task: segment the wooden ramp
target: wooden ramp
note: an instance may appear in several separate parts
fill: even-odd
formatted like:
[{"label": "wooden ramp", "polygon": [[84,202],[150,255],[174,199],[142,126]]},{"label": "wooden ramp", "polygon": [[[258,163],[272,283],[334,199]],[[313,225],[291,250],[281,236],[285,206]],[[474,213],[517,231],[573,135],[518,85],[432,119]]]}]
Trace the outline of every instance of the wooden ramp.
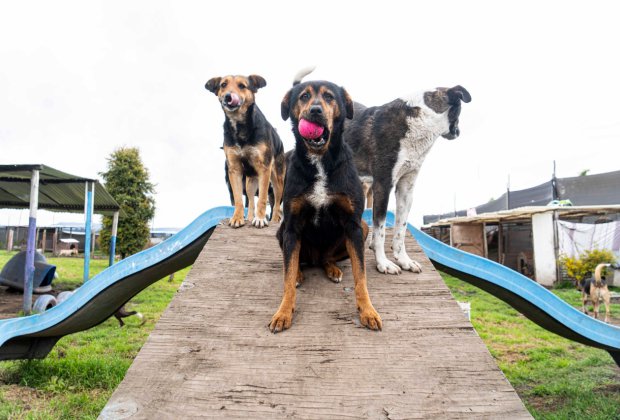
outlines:
[{"label": "wooden ramp", "polygon": [[101,414],[100,419],[136,418],[143,419],[172,418],[290,418],[311,419],[364,418],[380,419],[473,417],[478,418],[532,418],[506,379],[434,268],[411,237],[407,239],[408,251],[424,268],[423,274],[405,273],[399,276],[380,275],[376,270],[372,251],[366,253],[370,296],[384,323],[383,332],[373,332],[360,326],[355,305],[352,276],[349,261],[339,263],[345,274],[341,284],[331,283],[319,269],[305,269],[306,281],[298,290],[296,315],[291,329],[274,336],[266,326],[279,305],[282,293],[282,259],[275,236],[276,226],[261,230],[246,226],[236,230],[222,225],[217,227],[182,286]]}]

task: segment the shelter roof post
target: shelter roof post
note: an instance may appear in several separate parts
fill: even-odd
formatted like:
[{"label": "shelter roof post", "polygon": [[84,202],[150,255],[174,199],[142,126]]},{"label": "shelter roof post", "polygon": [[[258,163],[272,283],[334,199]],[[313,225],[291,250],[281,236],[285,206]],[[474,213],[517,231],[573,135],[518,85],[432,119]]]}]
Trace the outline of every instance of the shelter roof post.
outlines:
[{"label": "shelter roof post", "polygon": [[39,170],[32,170],[29,206],[30,211],[29,216],[29,221],[25,268],[23,300],[23,310],[26,315],[30,314],[32,306],[32,299],[34,275],[34,255],[36,246],[35,242],[36,220],[38,206],[39,184]]},{"label": "shelter roof post", "polygon": [[109,254],[109,266],[113,266],[115,259],[115,251],[117,234],[119,215],[119,211],[114,212],[112,230],[110,241]]},{"label": "shelter roof post", "polygon": [[91,249],[91,222],[93,210],[94,192],[95,186],[95,182],[85,182],[85,235],[84,256],[84,269],[83,280],[84,282],[88,281],[89,277],[90,251]]}]

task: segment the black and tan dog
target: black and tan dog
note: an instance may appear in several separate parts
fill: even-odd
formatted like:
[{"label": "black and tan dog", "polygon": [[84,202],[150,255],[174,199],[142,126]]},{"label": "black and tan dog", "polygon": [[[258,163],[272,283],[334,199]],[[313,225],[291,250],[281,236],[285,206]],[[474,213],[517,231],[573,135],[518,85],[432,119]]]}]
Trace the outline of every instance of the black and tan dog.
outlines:
[{"label": "black and tan dog", "polygon": [[[244,177],[248,201],[248,218],[254,226],[261,228],[267,225],[266,208],[270,180],[274,193],[274,204],[272,210],[272,221],[277,222],[281,220],[280,206],[284,182],[285,160],[281,139],[255,103],[255,95],[258,89],[267,85],[265,79],[258,75],[242,76],[228,76],[211,78],[205,85],[206,89],[217,95],[225,115],[223,148],[226,158],[226,167],[234,201],[235,211],[229,222],[230,226],[239,227],[245,224],[243,203]],[[255,212],[254,198],[258,189],[258,201]]]},{"label": "black and tan dog", "polygon": [[[366,193],[372,188],[372,200],[368,199],[368,206],[373,208],[373,235],[371,246],[375,253],[377,268],[382,273],[399,274],[401,269],[421,272],[421,266],[409,257],[405,249],[404,242],[408,217],[413,201],[413,188],[422,163],[437,138],[442,137],[451,140],[459,136],[459,118],[462,102],[468,103],[472,100],[469,92],[460,85],[450,88],[439,88],[422,91],[410,96],[396,99],[380,106],[368,107],[354,103],[354,119],[346,124],[344,136],[353,151],[355,163]],[[396,264],[387,258],[385,252],[385,224],[390,192],[395,188],[396,210],[392,246]]]},{"label": "black and tan dog", "polygon": [[339,282],[342,278],[342,272],[334,262],[350,257],[355,285],[356,301],[362,324],[371,329],[377,330],[382,328],[382,322],[368,295],[364,257],[364,243],[369,229],[362,219],[364,197],[349,147],[343,141],[342,134],[345,118],[351,118],[353,113],[352,102],[346,90],[330,82],[322,81],[300,82],[305,74],[298,74],[292,88],[285,96],[281,105],[282,119],[291,118],[296,144],[294,152],[288,161],[283,203],[284,217],[277,234],[284,259],[284,294],[279,308],[272,318],[269,328],[275,333],[291,327],[296,298],[296,285],[303,281],[300,263],[322,266],[330,279]]}]

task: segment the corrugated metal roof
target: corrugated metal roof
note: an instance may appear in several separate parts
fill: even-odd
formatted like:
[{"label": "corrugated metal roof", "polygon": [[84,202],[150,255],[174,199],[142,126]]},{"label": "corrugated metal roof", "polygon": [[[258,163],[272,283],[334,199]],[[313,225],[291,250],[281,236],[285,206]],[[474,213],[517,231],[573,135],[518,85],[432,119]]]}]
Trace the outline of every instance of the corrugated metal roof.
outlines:
[{"label": "corrugated metal roof", "polygon": [[34,164],[30,165],[0,165],[0,208],[29,208],[30,184],[33,169],[39,170],[39,209],[64,212],[83,213],[85,204],[85,182],[95,182],[94,207],[94,212],[99,214],[112,215],[117,211],[121,211],[121,218],[124,214],[119,205],[97,180],[72,175],[41,164]]},{"label": "corrugated metal roof", "polygon": [[594,205],[592,206],[531,206],[480,214],[479,215],[447,218],[425,225],[427,227],[447,226],[460,223],[490,223],[515,221],[519,220],[530,219],[532,215],[545,212],[554,211],[558,212],[560,216],[569,217],[591,216],[620,213],[620,205]]}]

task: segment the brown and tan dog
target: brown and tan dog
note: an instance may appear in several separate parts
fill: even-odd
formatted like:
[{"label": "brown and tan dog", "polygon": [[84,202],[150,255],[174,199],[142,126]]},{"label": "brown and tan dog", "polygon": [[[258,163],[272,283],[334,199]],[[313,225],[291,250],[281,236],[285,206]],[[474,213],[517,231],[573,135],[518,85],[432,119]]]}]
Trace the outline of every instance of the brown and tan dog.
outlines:
[{"label": "brown and tan dog", "polygon": [[[255,103],[255,95],[258,89],[267,85],[265,79],[257,75],[244,76],[230,75],[229,76],[211,78],[205,85],[206,89],[214,93],[218,98],[225,115],[223,148],[226,158],[226,167],[234,201],[235,212],[229,221],[230,226],[237,228],[245,224],[243,199],[244,181],[248,200],[248,218],[255,227],[261,228],[267,226],[266,206],[270,181],[273,188],[274,200],[271,220],[278,223],[281,219],[280,207],[284,183],[285,159],[282,140]],[[258,189],[258,201],[255,211],[254,197]]]},{"label": "brown and tan dog", "polygon": [[343,140],[342,135],[345,119],[353,116],[352,102],[345,89],[327,81],[316,81],[299,83],[304,74],[300,74],[282,101],[281,108],[283,119],[291,118],[296,142],[295,150],[288,160],[283,202],[284,218],[277,235],[284,259],[284,293],[279,309],[273,316],[268,327],[275,333],[291,327],[296,299],[296,285],[303,281],[300,263],[323,267],[329,279],[338,283],[342,278],[342,272],[334,263],[346,258],[351,258],[357,307],[362,325],[377,331],[382,328],[381,318],[373,306],[368,293],[364,255],[365,241],[369,227],[363,222],[364,198],[350,148]]},{"label": "brown and tan dog", "polygon": [[582,293],[582,309],[585,314],[589,315],[587,308],[588,301],[591,301],[593,305],[594,318],[598,320],[600,301],[602,299],[605,305],[605,322],[608,323],[610,316],[610,303],[611,295],[607,285],[605,279],[602,275],[602,270],[612,265],[610,264],[598,264],[595,269],[594,278],[582,281],[578,285]]}]

